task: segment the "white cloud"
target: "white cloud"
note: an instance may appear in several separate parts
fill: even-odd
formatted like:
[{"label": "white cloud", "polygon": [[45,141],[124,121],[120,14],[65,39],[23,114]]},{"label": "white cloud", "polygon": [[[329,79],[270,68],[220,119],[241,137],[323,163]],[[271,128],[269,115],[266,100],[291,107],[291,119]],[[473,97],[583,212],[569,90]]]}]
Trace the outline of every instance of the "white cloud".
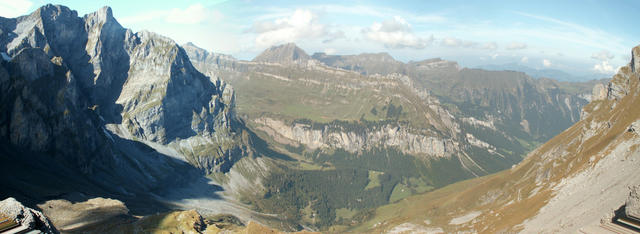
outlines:
[{"label": "white cloud", "polygon": [[491,57],[494,61],[499,55],[498,53],[494,53],[496,54],[491,55]]},{"label": "white cloud", "polygon": [[610,51],[606,50],[601,50],[600,52],[594,53],[591,56],[592,59],[594,59],[602,61],[606,61],[610,60],[614,58],[614,56]]},{"label": "white cloud", "polygon": [[[615,48],[614,51],[625,51],[629,49],[623,44],[624,40],[618,36],[596,28],[591,28],[571,22],[565,21],[550,17],[537,15],[521,12],[514,12],[516,13],[531,18],[551,23],[558,27],[547,27],[539,29],[526,29],[522,35],[528,35],[532,37],[537,37],[551,39],[557,41],[562,41],[583,47],[587,46],[596,48],[607,49]],[[605,41],[608,43],[601,43]]]},{"label": "white cloud", "polygon": [[354,16],[354,15],[369,16],[380,18],[392,18],[390,17],[401,15],[412,22],[421,23],[443,23],[448,22],[446,18],[437,14],[414,14],[410,12],[398,10],[393,8],[381,7],[374,6],[374,4],[360,5],[347,5],[325,4],[319,5],[309,6],[309,9],[317,10],[331,14],[344,14]]},{"label": "white cloud", "polygon": [[600,73],[605,74],[612,74],[617,70],[611,65],[610,65],[608,61],[602,61],[599,63],[594,65],[593,70]]},{"label": "white cloud", "polygon": [[[265,47],[280,43],[293,42],[300,39],[314,39],[324,37],[330,35],[326,26],[317,22],[317,16],[310,11],[298,9],[293,12],[290,16],[277,19],[273,21],[265,21],[254,23],[251,32],[258,33],[258,35],[255,40],[256,45],[260,47]],[[336,32],[336,36],[340,36],[340,32]],[[334,34],[334,39],[326,39],[330,41],[336,39]]]},{"label": "white cloud", "polygon": [[332,48],[328,48],[324,50],[324,53],[328,55],[332,55],[336,53],[337,51],[337,50]]},{"label": "white cloud", "polygon": [[4,1],[0,1],[0,16],[10,18],[12,18],[27,14],[33,4],[31,1],[25,0],[2,0]]},{"label": "white cloud", "polygon": [[527,48],[527,44],[519,42],[513,42],[508,45],[507,45],[506,49],[509,50],[518,50],[525,49]]},{"label": "white cloud", "polygon": [[552,62],[551,61],[547,59],[543,59],[542,63],[544,67],[550,67],[552,66]]},{"label": "white cloud", "polygon": [[331,33],[327,33],[326,37],[327,38],[323,40],[322,43],[330,43],[336,40],[346,38],[344,31],[339,30]]},{"label": "white cloud", "polygon": [[615,69],[613,65],[610,64],[610,61],[616,57],[609,51],[604,49],[600,51],[592,54],[591,58],[595,60],[599,60],[601,62],[594,64],[594,65],[592,69],[593,70],[599,73],[606,74],[611,74],[615,73],[618,69]]},{"label": "white cloud", "polygon": [[521,63],[528,63],[529,59],[527,56],[525,56],[521,58]]},{"label": "white cloud", "polygon": [[442,40],[441,43],[442,45],[450,47],[460,47],[469,48],[474,47],[478,44],[476,42],[468,41],[463,40],[451,37],[450,37]]},{"label": "white cloud", "polygon": [[496,42],[487,42],[482,45],[481,49],[491,50],[495,50],[499,47],[498,46]]},{"label": "white cloud", "polygon": [[426,38],[422,38],[415,35],[412,31],[411,26],[406,20],[398,16],[396,16],[391,19],[384,21],[381,23],[377,22],[373,23],[370,27],[363,30],[362,33],[369,39],[381,43],[386,47],[396,49],[407,48],[422,49],[431,44],[433,40],[433,36]]},{"label": "white cloud", "polygon": [[458,47],[461,43],[462,42],[458,39],[454,38],[446,38],[442,40],[441,44],[447,46],[454,47]]}]

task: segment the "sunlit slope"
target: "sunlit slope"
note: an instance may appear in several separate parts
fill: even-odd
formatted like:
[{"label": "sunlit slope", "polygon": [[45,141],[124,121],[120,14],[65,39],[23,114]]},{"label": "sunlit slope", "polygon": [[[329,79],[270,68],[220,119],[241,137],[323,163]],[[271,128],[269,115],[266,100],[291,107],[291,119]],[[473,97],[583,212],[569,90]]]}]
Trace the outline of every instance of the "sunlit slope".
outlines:
[{"label": "sunlit slope", "polygon": [[462,231],[484,232],[519,231],[533,232],[548,231],[571,232],[597,221],[610,211],[622,205],[627,194],[626,186],[640,183],[637,175],[640,139],[638,133],[640,114],[639,79],[639,62],[640,46],[633,49],[633,58],[629,66],[622,67],[609,84],[605,97],[593,101],[584,108],[584,118],[528,155],[525,160],[511,169],[496,174],[457,183],[423,195],[413,196],[394,204],[380,207],[373,218],[366,223],[353,230],[360,231],[440,230],[445,232]]}]

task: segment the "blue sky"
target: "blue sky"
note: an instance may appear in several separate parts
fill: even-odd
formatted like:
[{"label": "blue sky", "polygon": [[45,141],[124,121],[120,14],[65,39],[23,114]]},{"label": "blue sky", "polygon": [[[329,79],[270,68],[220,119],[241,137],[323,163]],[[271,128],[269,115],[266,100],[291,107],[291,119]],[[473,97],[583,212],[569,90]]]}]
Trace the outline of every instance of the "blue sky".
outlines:
[{"label": "blue sky", "polygon": [[9,17],[26,14],[47,3],[63,4],[83,15],[106,5],[112,7],[115,16],[122,25],[135,31],[144,30],[153,31],[170,37],[182,44],[190,41],[208,50],[229,54],[241,59],[251,59],[267,47],[293,41],[309,53],[324,52],[331,54],[354,54],[366,52],[387,52],[400,61],[420,60],[437,57],[459,62],[462,66],[471,67],[487,64],[516,63],[535,68],[559,69],[578,75],[597,73],[605,77],[614,73],[618,67],[630,61],[630,49],[640,43],[640,28],[635,23],[636,16],[640,9],[640,1],[419,1],[253,1],[249,0],[187,1],[109,1],[103,0],[81,1],[0,0],[0,16]]}]

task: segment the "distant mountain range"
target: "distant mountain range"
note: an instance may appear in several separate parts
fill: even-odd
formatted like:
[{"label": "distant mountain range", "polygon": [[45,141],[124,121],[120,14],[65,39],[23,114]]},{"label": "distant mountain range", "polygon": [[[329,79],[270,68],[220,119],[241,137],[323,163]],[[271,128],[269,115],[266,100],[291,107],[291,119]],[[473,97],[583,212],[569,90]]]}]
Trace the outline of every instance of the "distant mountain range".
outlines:
[{"label": "distant mountain range", "polygon": [[506,63],[508,64],[496,65],[491,64],[485,65],[477,66],[477,68],[486,70],[497,71],[506,71],[506,70],[523,72],[532,77],[537,78],[546,78],[555,79],[561,81],[566,81],[577,82],[602,79],[607,77],[606,75],[598,74],[594,73],[586,75],[574,75],[560,70],[554,69],[538,69],[529,67],[521,64],[515,63]]}]

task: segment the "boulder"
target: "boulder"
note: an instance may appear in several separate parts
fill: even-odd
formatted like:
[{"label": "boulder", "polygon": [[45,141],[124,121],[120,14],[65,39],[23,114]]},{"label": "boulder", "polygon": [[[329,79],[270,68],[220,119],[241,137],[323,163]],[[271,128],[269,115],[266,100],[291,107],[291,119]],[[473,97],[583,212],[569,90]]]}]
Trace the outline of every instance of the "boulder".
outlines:
[{"label": "boulder", "polygon": [[640,185],[635,185],[630,188],[630,192],[626,202],[625,205],[625,214],[629,217],[631,217],[635,219],[640,220]]},{"label": "boulder", "polygon": [[0,202],[0,213],[1,213],[14,220],[19,224],[26,227],[31,230],[39,230],[45,233],[59,233],[44,214],[40,212],[24,206],[18,201],[11,197],[10,197]]},{"label": "boulder", "polygon": [[640,134],[640,120],[637,120],[631,124],[627,129],[628,132],[631,132]]}]

